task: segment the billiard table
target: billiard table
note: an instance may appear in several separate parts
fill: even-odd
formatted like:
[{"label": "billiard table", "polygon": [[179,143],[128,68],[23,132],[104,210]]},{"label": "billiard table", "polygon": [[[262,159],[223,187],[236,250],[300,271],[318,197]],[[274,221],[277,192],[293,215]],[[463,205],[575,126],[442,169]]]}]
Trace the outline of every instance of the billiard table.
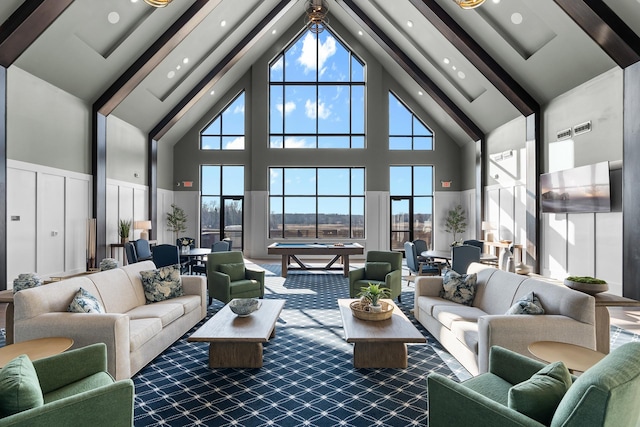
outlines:
[{"label": "billiard table", "polygon": [[[331,269],[335,262],[342,258],[342,265],[344,276],[347,277],[349,269],[349,256],[356,254],[363,254],[364,250],[363,246],[357,243],[291,243],[285,243],[277,242],[268,246],[268,254],[278,254],[282,256],[282,277],[286,277],[291,259],[297,264],[299,269],[307,270],[318,269]],[[297,257],[300,255],[333,255],[334,257],[325,267],[313,267],[305,264]]]}]

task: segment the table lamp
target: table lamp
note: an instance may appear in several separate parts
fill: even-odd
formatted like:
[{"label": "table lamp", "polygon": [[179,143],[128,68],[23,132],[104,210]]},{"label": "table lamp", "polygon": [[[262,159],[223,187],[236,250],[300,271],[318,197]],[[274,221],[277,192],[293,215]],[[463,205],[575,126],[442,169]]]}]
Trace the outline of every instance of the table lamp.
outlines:
[{"label": "table lamp", "polygon": [[134,224],[134,229],[138,230],[142,230],[140,233],[140,239],[149,240],[149,235],[147,230],[153,229],[152,228],[151,221],[147,220],[143,220],[145,221],[135,221]]},{"label": "table lamp", "polygon": [[492,231],[495,229],[491,223],[492,222],[486,221],[482,221],[481,226],[482,229],[485,233],[485,241],[490,242],[494,241],[494,235]]}]

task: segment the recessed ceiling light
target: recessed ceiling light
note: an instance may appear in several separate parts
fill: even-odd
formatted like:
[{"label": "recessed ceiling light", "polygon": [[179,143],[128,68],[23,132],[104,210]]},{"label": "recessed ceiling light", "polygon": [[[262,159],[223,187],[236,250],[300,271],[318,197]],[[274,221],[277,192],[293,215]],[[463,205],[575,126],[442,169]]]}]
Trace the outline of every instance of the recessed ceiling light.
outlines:
[{"label": "recessed ceiling light", "polygon": [[454,71],[458,68],[455,66],[456,65],[452,66],[452,70],[454,70]]},{"label": "recessed ceiling light", "polygon": [[273,29],[271,33],[274,35],[278,32],[277,31],[276,29]]},{"label": "recessed ceiling light", "polygon": [[188,57],[184,57],[186,58],[183,58],[182,62],[184,63],[182,64],[187,64],[189,62],[189,58]]},{"label": "recessed ceiling light", "polygon": [[130,0],[132,4],[133,3],[137,3],[139,1],[137,0]]},{"label": "recessed ceiling light", "polygon": [[450,62],[449,58],[444,58],[443,62],[446,64],[449,64]]},{"label": "recessed ceiling light", "polygon": [[457,74],[460,79],[465,79],[466,76],[464,72],[460,71],[459,70],[458,74]]},{"label": "recessed ceiling light", "polygon": [[226,20],[222,20],[220,23],[221,28],[222,27],[225,27],[226,25]]},{"label": "recessed ceiling light", "polygon": [[112,24],[115,24],[119,22],[120,18],[119,14],[117,12],[113,11],[108,14],[108,22]]},{"label": "recessed ceiling light", "polygon": [[410,20],[407,21],[407,26],[410,28],[414,27],[413,26],[413,22]]},{"label": "recessed ceiling light", "polygon": [[210,93],[210,95],[214,95],[215,94],[215,90],[212,90]]},{"label": "recessed ceiling light", "polygon": [[423,95],[423,92],[422,91],[418,91],[418,95],[421,96]]},{"label": "recessed ceiling light", "polygon": [[511,15],[511,20],[513,24],[518,25],[522,23],[523,22],[523,18],[522,14],[516,12]]},{"label": "recessed ceiling light", "polygon": [[[359,36],[362,36],[363,34],[362,30],[359,30],[358,33]],[[637,0],[639,1],[640,1],[640,0]]]},{"label": "recessed ceiling light", "polygon": [[493,0],[494,5],[495,4],[499,4],[501,0]]},{"label": "recessed ceiling light", "polygon": [[177,65],[176,68],[176,70],[180,70],[181,66],[182,65]]},{"label": "recessed ceiling light", "polygon": [[167,75],[167,78],[171,79],[172,78],[175,76],[175,71],[171,70],[173,71],[169,71]]}]

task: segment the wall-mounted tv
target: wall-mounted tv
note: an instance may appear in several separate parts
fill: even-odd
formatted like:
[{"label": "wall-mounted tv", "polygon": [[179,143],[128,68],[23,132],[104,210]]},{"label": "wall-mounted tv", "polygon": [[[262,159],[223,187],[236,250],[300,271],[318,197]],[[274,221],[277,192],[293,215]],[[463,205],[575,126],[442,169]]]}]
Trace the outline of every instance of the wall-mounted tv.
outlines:
[{"label": "wall-mounted tv", "polygon": [[544,174],[540,175],[542,212],[551,213],[574,213],[597,212],[611,212],[610,175],[608,162],[602,162],[593,165],[589,165],[561,171]]}]

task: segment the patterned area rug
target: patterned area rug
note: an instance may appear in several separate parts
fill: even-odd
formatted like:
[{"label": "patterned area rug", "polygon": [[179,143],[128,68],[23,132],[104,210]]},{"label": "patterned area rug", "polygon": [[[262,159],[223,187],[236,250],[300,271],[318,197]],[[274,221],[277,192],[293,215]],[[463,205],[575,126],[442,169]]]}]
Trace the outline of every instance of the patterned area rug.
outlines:
[{"label": "patterned area rug", "polygon": [[[354,369],[352,363],[352,344],[345,343],[337,298],[348,298],[348,280],[338,273],[322,272],[316,274],[305,272],[290,272],[286,280],[280,276],[280,266],[266,265],[266,298],[286,299],[286,304],[276,327],[276,336],[264,346],[264,366],[259,369],[209,369],[208,364],[208,343],[187,343],[185,335],[133,378],[136,388],[135,425],[280,426],[397,426],[426,425],[426,376],[434,371],[460,380],[470,376],[415,320],[416,325],[428,339],[428,344],[409,344],[408,369]],[[411,320],[408,311],[413,305],[413,289],[408,287],[403,290],[401,307]],[[210,317],[223,306],[215,301],[208,311]]]}]

